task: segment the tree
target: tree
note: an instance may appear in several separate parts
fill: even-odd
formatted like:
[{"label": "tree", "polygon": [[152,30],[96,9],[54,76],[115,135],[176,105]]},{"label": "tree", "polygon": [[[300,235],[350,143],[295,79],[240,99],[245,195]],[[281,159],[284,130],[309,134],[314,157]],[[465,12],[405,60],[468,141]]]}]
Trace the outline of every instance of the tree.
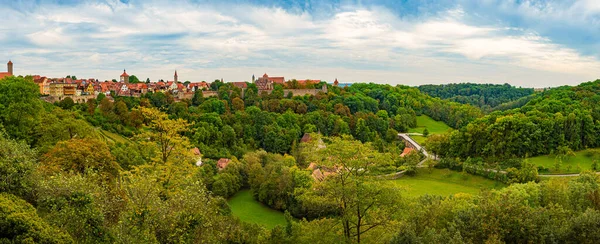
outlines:
[{"label": "tree", "polygon": [[189,153],[188,149],[190,145],[187,137],[182,136],[183,133],[188,131],[190,125],[184,120],[180,118],[175,120],[169,119],[168,115],[154,108],[148,108],[140,107],[139,109],[148,123],[146,123],[147,128],[137,135],[138,140],[145,144],[152,143],[157,150],[159,155],[158,161],[164,164],[179,157],[188,157]]},{"label": "tree", "polygon": [[23,142],[17,142],[6,138],[4,133],[0,132],[0,192],[5,192],[27,198],[32,189],[34,178],[33,173],[36,166],[37,152],[29,148],[29,146]]},{"label": "tree", "polygon": [[141,81],[136,77],[138,76],[132,75],[130,75],[129,79],[129,83],[138,83]]},{"label": "tree", "polygon": [[244,111],[244,101],[242,99],[238,98],[234,98],[232,101],[232,105],[235,110],[238,111]]},{"label": "tree", "polygon": [[39,119],[42,114],[42,102],[39,98],[39,86],[34,83],[31,79],[25,79],[21,77],[10,76],[0,80],[0,123],[5,129],[8,136],[15,139],[24,140],[31,143],[35,138],[31,135],[35,133],[35,129],[39,123]]},{"label": "tree", "polygon": [[68,110],[72,108],[75,104],[72,98],[68,97],[65,98],[59,102],[58,101],[58,106],[64,109]]},{"label": "tree", "polygon": [[61,172],[71,172],[81,174],[89,173],[94,171],[99,173],[104,178],[109,179],[113,179],[118,176],[121,167],[117,164],[108,147],[105,143],[95,139],[72,139],[70,140],[57,143],[56,146],[43,156],[41,163],[42,172],[49,174],[55,174]]},{"label": "tree", "polygon": [[429,133],[428,129],[426,127],[423,131],[423,133],[422,133],[424,137],[428,137]]},{"label": "tree", "polygon": [[87,110],[88,114],[93,115],[95,112],[95,108],[96,110],[97,104],[96,99],[92,98],[90,99],[88,99],[86,103],[87,107]]},{"label": "tree", "polygon": [[2,237],[0,237],[0,241],[4,243],[74,243],[70,236],[64,233],[47,223],[41,218],[38,215],[35,208],[31,205],[23,200],[13,195],[4,192],[0,194],[0,233],[2,233]]},{"label": "tree", "polygon": [[99,93],[96,98],[96,102],[100,102],[107,96],[103,93]]},{"label": "tree", "polygon": [[192,103],[194,106],[198,106],[202,104],[204,101],[204,99],[202,91],[199,90],[194,92],[194,95],[192,99]]},{"label": "tree", "polygon": [[105,97],[100,101],[100,105],[99,106],[100,110],[104,116],[107,116],[113,113],[113,109],[114,105],[113,104],[109,99]]},{"label": "tree", "polygon": [[[308,201],[330,201],[335,203],[343,231],[343,235],[347,241],[360,242],[367,233],[388,223],[392,220],[392,214],[397,210],[398,202],[397,193],[391,189],[367,176],[370,168],[375,167],[378,163],[391,161],[388,155],[375,152],[370,146],[348,138],[328,138],[332,142],[324,149],[316,150],[309,161],[335,169],[333,175],[326,177],[324,181],[315,187],[316,194]],[[319,195],[326,199],[319,199]]]}]

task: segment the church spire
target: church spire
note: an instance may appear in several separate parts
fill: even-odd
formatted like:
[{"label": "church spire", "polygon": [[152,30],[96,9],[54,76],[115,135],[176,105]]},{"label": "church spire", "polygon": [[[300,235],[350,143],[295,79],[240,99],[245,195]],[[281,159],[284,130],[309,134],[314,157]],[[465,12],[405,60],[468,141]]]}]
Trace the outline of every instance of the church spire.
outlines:
[{"label": "church spire", "polygon": [[177,72],[175,69],[174,78],[174,82],[178,82],[178,77]]}]

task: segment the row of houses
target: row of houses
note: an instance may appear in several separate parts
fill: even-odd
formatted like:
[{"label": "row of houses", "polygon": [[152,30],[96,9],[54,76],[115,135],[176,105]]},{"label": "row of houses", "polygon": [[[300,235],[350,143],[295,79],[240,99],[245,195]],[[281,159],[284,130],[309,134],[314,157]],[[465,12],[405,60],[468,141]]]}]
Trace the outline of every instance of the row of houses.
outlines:
[{"label": "row of houses", "polygon": [[193,92],[200,90],[209,90],[209,84],[205,82],[183,83],[176,81],[141,83],[129,83],[129,75],[124,71],[119,82],[107,81],[99,81],[96,79],[73,79],[69,77],[65,78],[51,78],[37,75],[33,77],[34,82],[39,85],[40,94],[54,97],[61,101],[63,97],[97,95],[102,93],[108,96],[112,94],[119,96],[137,96],[149,92],[170,92],[174,94],[180,93]]},{"label": "row of houses", "polygon": [[[74,79],[70,77],[62,78],[51,78],[37,75],[33,77],[34,82],[39,85],[40,94],[48,96],[50,101],[59,101],[67,97],[71,97],[75,102],[83,102],[100,94],[120,96],[125,96],[138,97],[148,92],[168,92],[174,95],[176,99],[190,99],[196,91],[202,91],[205,96],[213,96],[217,93],[209,90],[211,85],[206,82],[187,82],[183,83],[178,81],[177,71],[174,72],[174,81],[163,81],[143,83],[130,83],[130,75],[124,70],[120,77],[119,81],[115,80],[111,81],[100,81],[96,79]],[[274,89],[274,85],[277,84],[284,86],[286,95],[291,92],[293,96],[309,94],[315,94],[322,91],[326,93],[326,86],[321,89],[298,89],[300,88],[318,84],[322,82],[321,80],[293,80],[286,82],[284,77],[271,77],[266,74],[256,80],[253,74],[251,83],[255,84],[259,91],[265,91],[269,93]],[[247,89],[249,83],[245,82],[231,82],[232,85],[243,90]],[[333,84],[335,87],[339,84],[336,78]],[[9,62],[9,71],[12,71],[12,63]]]}]

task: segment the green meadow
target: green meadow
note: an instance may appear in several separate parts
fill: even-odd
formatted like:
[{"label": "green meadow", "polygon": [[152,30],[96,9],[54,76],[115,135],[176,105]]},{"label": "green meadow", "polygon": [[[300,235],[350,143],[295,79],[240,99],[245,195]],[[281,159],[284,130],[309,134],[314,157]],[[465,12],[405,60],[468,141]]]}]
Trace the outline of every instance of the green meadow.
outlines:
[{"label": "green meadow", "polygon": [[555,155],[545,155],[528,158],[529,162],[530,162],[538,166],[542,166],[549,170],[546,172],[538,172],[541,174],[556,174],[579,173],[582,171],[588,170],[592,170],[593,156],[593,151],[599,149],[588,149],[584,150],[575,152],[575,156],[567,157],[562,161],[558,170],[556,170],[556,164],[557,160]]},{"label": "green meadow", "polygon": [[[428,116],[424,115],[419,115],[421,116],[417,116],[417,127],[409,129],[409,133],[422,133],[426,127],[430,135],[435,134],[440,134],[447,131],[451,128],[443,122],[434,120]],[[411,138],[421,145],[425,142],[426,138],[422,136],[411,135]]]},{"label": "green meadow", "polygon": [[419,169],[417,176],[404,176],[398,179],[386,181],[387,183],[397,187],[402,192],[401,194],[413,197],[420,196],[425,194],[446,196],[461,193],[477,194],[483,189],[499,189],[505,187],[505,184],[478,176],[460,172],[452,171],[448,169],[433,169],[430,173],[429,169]]},{"label": "green meadow", "polygon": [[241,190],[228,200],[228,204],[230,207],[233,214],[241,220],[246,222],[259,224],[271,229],[278,225],[283,226],[287,224],[283,213],[279,211],[271,209],[270,208],[255,200],[249,190]]}]

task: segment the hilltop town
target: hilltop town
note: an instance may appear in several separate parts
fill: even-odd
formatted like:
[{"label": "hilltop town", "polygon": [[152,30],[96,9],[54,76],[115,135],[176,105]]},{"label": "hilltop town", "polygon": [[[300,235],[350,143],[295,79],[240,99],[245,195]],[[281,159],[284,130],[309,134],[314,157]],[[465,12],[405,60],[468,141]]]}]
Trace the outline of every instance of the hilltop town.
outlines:
[{"label": "hilltop town", "polygon": [[[39,87],[40,94],[49,102],[56,102],[69,98],[78,103],[86,102],[88,99],[95,98],[100,94],[104,94],[107,98],[111,99],[115,97],[138,97],[150,92],[159,92],[171,94],[175,100],[191,99],[195,92],[201,92],[204,97],[218,96],[217,86],[213,86],[211,82],[202,81],[198,82],[191,82],[189,81],[181,82],[178,78],[177,70],[174,73],[172,81],[167,81],[161,80],[153,82],[149,80],[144,81],[134,80],[130,80],[130,76],[125,69],[117,79],[101,81],[94,78],[82,79],[72,76],[53,78],[40,75],[32,75],[31,78]],[[313,79],[296,80],[296,79],[287,80],[282,76],[276,77],[265,74],[257,79],[253,74],[251,82],[244,81],[238,82],[226,82],[222,79],[213,82],[230,83],[235,87],[240,89],[242,96],[248,87],[255,87],[259,94],[269,94],[274,90],[276,85],[281,85],[284,89],[284,96],[292,96],[315,95],[320,92],[327,93],[327,82],[321,80]],[[0,73],[0,79],[4,77],[13,75],[13,61],[7,63],[7,72]],[[336,86],[340,85],[337,77],[331,85]]]}]

